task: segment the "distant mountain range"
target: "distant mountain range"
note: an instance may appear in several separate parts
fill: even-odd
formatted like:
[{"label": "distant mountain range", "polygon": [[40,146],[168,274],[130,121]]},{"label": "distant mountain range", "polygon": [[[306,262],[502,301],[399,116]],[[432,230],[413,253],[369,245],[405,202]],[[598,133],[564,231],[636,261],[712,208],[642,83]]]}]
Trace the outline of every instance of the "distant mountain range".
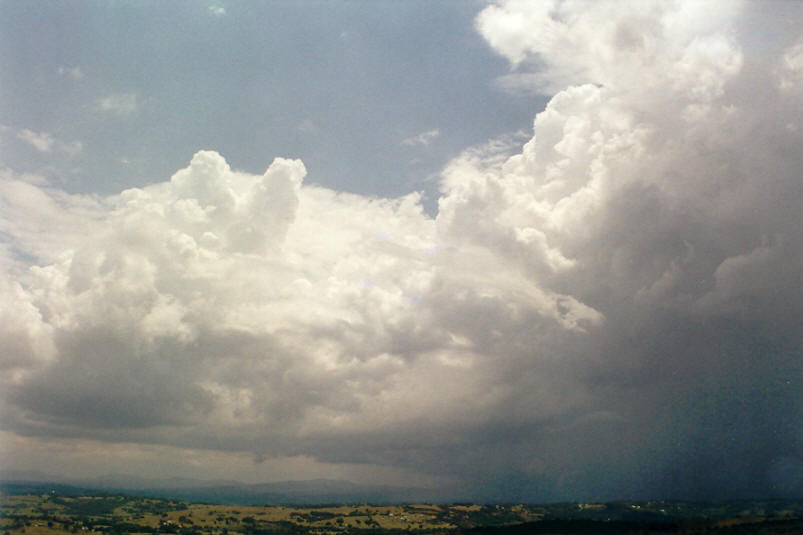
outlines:
[{"label": "distant mountain range", "polygon": [[[28,486],[35,490],[48,491],[48,486],[57,486],[60,493],[71,490],[76,493],[80,491],[97,491],[176,499],[198,502],[239,505],[289,504],[356,503],[398,503],[442,501],[445,497],[442,489],[437,490],[421,488],[375,485],[363,485],[344,480],[319,479],[303,481],[288,481],[258,484],[248,484],[226,480],[201,480],[184,478],[150,479],[135,476],[118,474],[89,478],[65,478],[34,471],[10,471],[0,472],[0,480],[5,485]],[[454,496],[452,501],[458,501],[460,497]]]}]

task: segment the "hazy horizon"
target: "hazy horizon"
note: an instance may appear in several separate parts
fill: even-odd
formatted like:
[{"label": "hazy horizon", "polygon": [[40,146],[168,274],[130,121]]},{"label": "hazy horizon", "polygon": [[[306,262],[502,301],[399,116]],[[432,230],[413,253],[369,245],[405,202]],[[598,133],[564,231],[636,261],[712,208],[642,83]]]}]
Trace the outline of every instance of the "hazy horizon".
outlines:
[{"label": "hazy horizon", "polygon": [[326,479],[378,485],[464,490],[467,495],[512,502],[597,501],[620,498],[803,498],[803,46],[803,3],[778,1],[552,1],[447,2],[1,1],[0,6],[0,392],[0,471],[31,470],[77,479],[113,474],[254,482]]}]

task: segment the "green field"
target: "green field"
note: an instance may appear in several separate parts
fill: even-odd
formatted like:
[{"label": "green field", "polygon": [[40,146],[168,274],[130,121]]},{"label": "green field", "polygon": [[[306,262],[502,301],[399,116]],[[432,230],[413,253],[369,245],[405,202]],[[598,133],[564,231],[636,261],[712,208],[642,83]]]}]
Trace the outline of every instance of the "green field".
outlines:
[{"label": "green field", "polygon": [[277,506],[231,506],[191,503],[175,500],[113,495],[6,494],[0,495],[0,527],[3,535],[112,534],[165,533],[185,535],[390,535],[436,533],[459,535],[525,535],[539,533],[719,533],[746,534],[753,533],[782,534],[803,533],[800,502],[729,502],[722,504],[698,504],[679,502],[615,502],[604,504],[569,503],[545,505],[478,505],[462,504],[374,505],[366,504],[311,507]]},{"label": "green field", "polygon": [[538,519],[538,515],[521,508],[503,508],[460,505],[368,505],[305,507],[277,506],[254,507],[194,504],[177,501],[120,496],[89,496],[71,497],[42,494],[38,495],[6,496],[2,497],[2,530],[10,535],[46,535],[69,532],[101,533],[194,533],[232,535],[262,533],[301,533],[316,535],[358,532],[443,532],[485,524],[500,524]]}]

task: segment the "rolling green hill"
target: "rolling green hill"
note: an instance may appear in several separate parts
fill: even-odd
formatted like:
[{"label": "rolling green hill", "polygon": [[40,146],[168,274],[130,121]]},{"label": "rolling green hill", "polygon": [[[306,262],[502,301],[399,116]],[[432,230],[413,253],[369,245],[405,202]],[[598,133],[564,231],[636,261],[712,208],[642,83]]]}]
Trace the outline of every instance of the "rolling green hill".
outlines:
[{"label": "rolling green hill", "polygon": [[151,498],[120,494],[85,493],[79,489],[53,488],[48,491],[19,485],[5,485],[0,500],[0,527],[3,535],[109,534],[113,535],[167,533],[181,535],[395,535],[439,533],[453,535],[605,534],[624,533],[657,534],[732,534],[751,533],[784,534],[803,533],[803,502],[765,501],[706,503],[663,501],[639,502],[624,501],[598,504],[568,503],[539,505],[407,504],[386,505],[366,504],[303,506],[278,505],[236,506],[189,502],[175,499]]}]

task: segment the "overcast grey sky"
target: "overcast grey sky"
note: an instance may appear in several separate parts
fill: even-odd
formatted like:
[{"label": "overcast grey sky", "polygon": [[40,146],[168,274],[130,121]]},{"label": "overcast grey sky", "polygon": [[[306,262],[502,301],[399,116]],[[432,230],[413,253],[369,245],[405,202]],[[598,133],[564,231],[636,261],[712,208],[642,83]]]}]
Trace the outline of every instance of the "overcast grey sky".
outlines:
[{"label": "overcast grey sky", "polygon": [[505,2],[2,2],[0,12],[0,442],[0,467],[78,477],[117,473],[255,482],[324,477],[459,490],[469,499],[527,501],[651,498],[803,497],[802,329],[803,204],[803,2],[598,2],[513,0]]}]

